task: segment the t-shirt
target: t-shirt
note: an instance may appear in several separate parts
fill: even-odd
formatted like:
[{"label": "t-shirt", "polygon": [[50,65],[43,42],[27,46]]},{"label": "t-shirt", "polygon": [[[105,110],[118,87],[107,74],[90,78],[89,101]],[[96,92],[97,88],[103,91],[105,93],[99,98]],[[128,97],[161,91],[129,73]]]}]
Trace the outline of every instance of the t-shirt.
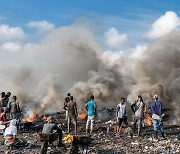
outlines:
[{"label": "t-shirt", "polygon": [[126,116],[126,105],[125,104],[121,104],[121,103],[117,105],[116,114],[117,117],[119,118],[123,118],[123,116]]},{"label": "t-shirt", "polygon": [[48,123],[44,124],[42,133],[48,134],[53,132],[53,130],[59,130],[60,129],[56,124],[52,123]]},{"label": "t-shirt", "polygon": [[18,113],[19,111],[19,103],[16,101],[14,100],[10,102],[8,108],[9,106],[10,113]]},{"label": "t-shirt", "polygon": [[86,104],[86,107],[88,111],[88,116],[92,116],[96,114],[95,113],[96,102],[92,100],[90,101]]}]

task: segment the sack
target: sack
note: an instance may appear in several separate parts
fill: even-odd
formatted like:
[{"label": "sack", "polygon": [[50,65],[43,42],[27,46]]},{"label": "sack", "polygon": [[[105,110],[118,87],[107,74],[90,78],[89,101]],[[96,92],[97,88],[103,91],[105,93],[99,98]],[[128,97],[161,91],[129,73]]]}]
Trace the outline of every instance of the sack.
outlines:
[{"label": "sack", "polygon": [[152,115],[152,119],[159,120],[161,121],[162,120],[161,117],[153,113]]}]

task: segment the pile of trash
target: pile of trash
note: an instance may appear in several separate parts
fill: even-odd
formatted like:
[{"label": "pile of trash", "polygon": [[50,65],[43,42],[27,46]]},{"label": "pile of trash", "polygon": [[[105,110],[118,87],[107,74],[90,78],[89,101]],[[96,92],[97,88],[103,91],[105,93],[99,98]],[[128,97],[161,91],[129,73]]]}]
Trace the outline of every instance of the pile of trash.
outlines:
[{"label": "pile of trash", "polygon": [[[129,153],[127,154],[142,153],[180,153],[180,126],[174,125],[165,125],[165,133],[167,141],[160,137],[156,140],[152,137],[154,136],[152,127],[145,127],[142,136],[138,137],[137,135],[132,133],[131,124],[127,128],[123,128],[121,133],[118,136],[115,132],[116,122],[112,120],[106,121],[97,120],[94,126],[95,129],[93,134],[89,137],[92,139],[88,146],[85,150],[79,145],[79,153],[96,154],[122,154]],[[39,129],[35,130],[34,129],[30,130],[27,129],[26,131],[22,130],[19,130],[18,137],[27,139],[31,142],[31,146],[27,148],[23,148],[15,149],[10,152],[9,153],[20,154],[40,154],[40,148],[42,143],[36,139],[36,135],[39,131]],[[71,148],[71,142],[73,142],[72,134],[70,135],[66,134],[67,128],[66,122],[64,119],[64,115],[60,114],[56,118],[60,120],[58,122],[61,126],[63,131],[64,145],[63,147],[57,147],[56,140],[54,144],[48,148],[48,154],[55,154],[64,153],[64,154],[68,153]],[[78,131],[77,136],[90,136],[85,133],[85,129],[86,119],[78,121]],[[3,136],[0,134],[0,154],[9,152],[8,151],[4,144]]]}]

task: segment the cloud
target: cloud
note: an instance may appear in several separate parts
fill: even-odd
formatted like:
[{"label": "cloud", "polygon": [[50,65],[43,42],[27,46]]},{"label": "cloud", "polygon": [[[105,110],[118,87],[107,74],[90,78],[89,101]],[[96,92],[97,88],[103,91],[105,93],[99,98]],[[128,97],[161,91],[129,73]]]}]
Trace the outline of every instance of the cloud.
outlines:
[{"label": "cloud", "polygon": [[148,46],[144,45],[140,45],[136,46],[133,50],[132,48],[132,52],[131,57],[134,58],[141,58],[141,57],[143,54],[148,48]]},{"label": "cloud", "polygon": [[116,61],[120,59],[122,57],[123,53],[123,51],[118,51],[114,52],[116,51],[106,50],[108,51],[103,52],[101,57],[102,61],[111,67],[112,66],[116,63]]},{"label": "cloud", "polygon": [[3,25],[5,24],[1,25],[0,26],[0,42],[15,41],[20,41],[24,39],[25,38],[25,34],[22,28],[20,27],[11,27],[8,25]]},{"label": "cloud", "polygon": [[166,15],[163,15],[152,24],[152,28],[150,30],[146,35],[147,38],[150,39],[156,39],[167,34],[173,30],[174,29],[178,28],[180,25],[180,19],[175,12],[169,11],[168,11],[164,14]]},{"label": "cloud", "polygon": [[28,23],[28,25],[30,28],[34,28],[38,30],[40,32],[47,32],[53,30],[55,27],[55,25],[44,20],[42,21],[32,21]]},{"label": "cloud", "polygon": [[118,48],[123,42],[127,40],[127,35],[125,34],[119,34],[118,30],[117,29],[113,27],[114,28],[109,29],[105,34],[106,41],[107,45],[111,48]]},{"label": "cloud", "polygon": [[18,43],[12,42],[8,42],[4,43],[4,44],[0,46],[0,50],[1,49],[4,51],[15,52],[20,51],[21,47],[22,46]]}]

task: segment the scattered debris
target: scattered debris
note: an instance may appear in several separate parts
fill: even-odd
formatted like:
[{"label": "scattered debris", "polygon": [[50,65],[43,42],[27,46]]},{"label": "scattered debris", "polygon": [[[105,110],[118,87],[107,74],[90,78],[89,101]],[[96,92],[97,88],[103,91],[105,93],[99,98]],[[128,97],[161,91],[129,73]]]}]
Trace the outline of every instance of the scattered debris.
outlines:
[{"label": "scattered debris", "polygon": [[[174,125],[165,125],[165,129],[166,135],[167,140],[163,140],[160,136],[157,141],[153,137],[153,130],[152,126],[147,126],[144,128],[142,136],[138,137],[137,135],[132,133],[131,125],[123,128],[121,133],[117,135],[114,130],[116,126],[116,120],[109,120],[105,121],[97,120],[95,124],[95,129],[93,135],[89,136],[85,133],[85,129],[86,119],[78,119],[78,134],[72,134],[70,135],[66,134],[67,128],[66,122],[64,119],[64,112],[55,115],[58,119],[57,123],[59,123],[62,129],[64,134],[63,139],[64,137],[64,147],[57,147],[57,142],[55,141],[48,149],[48,154],[68,153],[72,152],[73,147],[78,148],[78,153],[97,154],[122,154],[129,153],[127,154],[139,153],[180,153],[180,126]],[[20,128],[17,135],[21,138],[25,138],[30,141],[30,147],[15,149],[9,152],[3,143],[3,137],[4,136],[0,135],[0,153],[26,154],[39,154],[40,152],[41,143],[37,139],[37,133],[42,132],[42,127],[44,123],[46,118],[42,116],[31,122],[21,122]],[[92,141],[88,143],[88,149],[87,145],[81,146],[89,137]],[[66,145],[65,141],[68,143]]]}]

